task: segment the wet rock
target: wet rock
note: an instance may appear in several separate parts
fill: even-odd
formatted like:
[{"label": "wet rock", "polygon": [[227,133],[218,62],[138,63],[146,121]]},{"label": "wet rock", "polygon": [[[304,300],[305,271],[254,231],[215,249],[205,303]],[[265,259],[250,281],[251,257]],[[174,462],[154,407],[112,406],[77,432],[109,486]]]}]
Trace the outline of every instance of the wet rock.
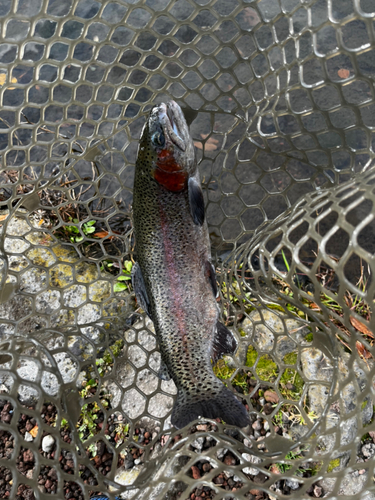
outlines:
[{"label": "wet rock", "polygon": [[[363,491],[366,485],[368,478],[368,473],[369,472],[365,471],[361,474],[356,473],[357,471],[345,474],[341,482],[340,487],[338,492],[338,496],[342,496],[355,498],[359,498],[359,494]],[[325,493],[325,496],[334,489],[337,478],[326,478],[316,483],[321,487],[322,487]]]},{"label": "wet rock", "polygon": [[[260,311],[253,311],[244,320],[240,325],[241,330],[247,335],[252,338],[254,345],[262,351],[271,351],[276,340],[278,335],[277,350],[278,355],[282,357],[296,349],[300,340],[301,342],[309,331],[307,328],[301,328],[301,322],[292,318],[283,320],[275,312],[270,309],[265,308]],[[286,332],[289,332],[290,337],[285,335]]]},{"label": "wet rock", "polygon": [[115,482],[122,485],[129,485],[133,484],[139,475],[142,469],[141,467],[134,467],[131,469],[126,469],[128,470],[122,469],[122,468],[117,471],[115,478]]}]

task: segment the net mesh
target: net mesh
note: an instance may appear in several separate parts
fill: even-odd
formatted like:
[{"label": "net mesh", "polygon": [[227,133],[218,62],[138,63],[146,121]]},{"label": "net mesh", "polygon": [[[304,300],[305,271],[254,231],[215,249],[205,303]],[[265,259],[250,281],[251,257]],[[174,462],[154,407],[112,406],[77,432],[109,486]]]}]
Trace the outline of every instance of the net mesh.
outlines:
[{"label": "net mesh", "polygon": [[[374,127],[375,10],[373,0],[147,0],[143,1],[43,0],[0,0],[2,39],[0,45],[0,284],[0,497],[18,499],[70,498],[87,499],[101,491],[111,498],[161,499],[265,499],[345,496],[369,500],[375,497],[373,474],[375,449],[373,331],[375,218]],[[222,319],[238,338],[238,351],[216,363],[215,372],[246,404],[252,421],[249,429],[234,429],[219,421],[202,420],[180,431],[171,428],[170,415],[176,391],[174,384],[157,378],[160,359],[153,326],[136,304],[129,281],[134,247],[131,225],[132,184],[139,137],[149,109],[153,104],[174,99],[182,106],[190,123],[206,197],[207,217],[220,287]]]}]

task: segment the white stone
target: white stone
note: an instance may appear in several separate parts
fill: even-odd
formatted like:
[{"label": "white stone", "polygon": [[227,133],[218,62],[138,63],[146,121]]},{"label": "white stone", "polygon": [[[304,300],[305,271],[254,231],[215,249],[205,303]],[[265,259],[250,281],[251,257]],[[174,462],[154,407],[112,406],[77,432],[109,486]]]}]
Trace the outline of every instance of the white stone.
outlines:
[{"label": "white stone", "polygon": [[32,435],[28,432],[26,431],[25,435],[24,436],[25,441],[29,442],[33,441],[33,439]]},{"label": "white stone", "polygon": [[42,450],[47,453],[50,453],[53,449],[55,442],[54,436],[48,435],[44,437],[42,441]]},{"label": "white stone", "polygon": [[[242,456],[246,462],[249,462],[255,464],[260,464],[262,461],[262,459],[254,455],[251,455],[247,453],[243,453]],[[260,472],[260,470],[256,468],[252,467],[245,467],[243,470],[244,473],[252,475],[258,475]]]}]

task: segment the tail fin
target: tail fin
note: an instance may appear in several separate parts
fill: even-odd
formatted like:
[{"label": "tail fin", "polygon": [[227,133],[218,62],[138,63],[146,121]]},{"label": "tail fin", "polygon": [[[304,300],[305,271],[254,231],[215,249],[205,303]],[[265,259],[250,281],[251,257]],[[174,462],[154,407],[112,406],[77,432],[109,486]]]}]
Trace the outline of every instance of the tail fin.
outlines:
[{"label": "tail fin", "polygon": [[214,418],[220,417],[225,423],[239,427],[244,427],[250,424],[248,415],[244,406],[237,400],[232,392],[224,386],[217,394],[202,394],[199,400],[195,394],[195,397],[189,398],[189,395],[179,390],[176,402],[172,412],[171,421],[176,428],[180,428],[184,427],[199,417]]}]

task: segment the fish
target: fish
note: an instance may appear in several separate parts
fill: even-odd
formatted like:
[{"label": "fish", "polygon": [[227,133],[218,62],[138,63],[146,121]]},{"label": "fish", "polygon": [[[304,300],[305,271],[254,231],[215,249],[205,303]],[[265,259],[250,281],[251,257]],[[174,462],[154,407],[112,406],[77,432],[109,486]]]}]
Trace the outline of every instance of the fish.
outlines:
[{"label": "fish", "polygon": [[180,429],[200,417],[221,419],[227,424],[244,427],[249,424],[248,414],[244,406],[235,396],[214,374],[213,366],[222,355],[234,353],[237,348],[237,342],[231,331],[219,321],[218,292],[215,271],[211,257],[211,250],[203,194],[193,141],[182,110],[174,100],[154,106],[151,110],[141,135],[135,169],[132,210],[136,260],[132,270],[132,283],[138,303],[153,322],[161,356],[160,379],[173,380],[177,388],[177,395],[171,416],[172,425]]},{"label": "fish", "polygon": [[[90,498],[90,500],[109,500],[109,497],[105,495],[98,495],[100,496],[95,496]],[[121,500],[120,497],[115,497],[115,500]]]}]

